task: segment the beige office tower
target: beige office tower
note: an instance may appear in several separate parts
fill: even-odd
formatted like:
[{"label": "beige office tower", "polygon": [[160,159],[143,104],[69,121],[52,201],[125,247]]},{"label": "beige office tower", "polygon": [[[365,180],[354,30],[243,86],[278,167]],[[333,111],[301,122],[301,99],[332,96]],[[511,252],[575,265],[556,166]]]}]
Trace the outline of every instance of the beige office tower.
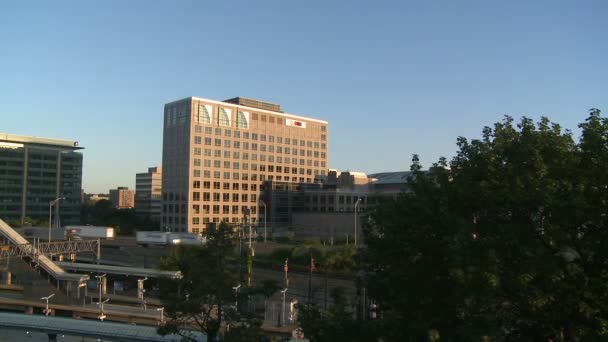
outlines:
[{"label": "beige office tower", "polygon": [[235,98],[220,102],[201,98],[191,97],[166,104],[164,108],[162,198],[161,224],[162,230],[199,233],[213,223],[226,222],[237,225],[247,219],[254,224],[264,220],[264,203],[260,201],[261,185],[266,180],[313,183],[316,176],[325,176],[327,172],[328,122],[296,115],[284,113],[279,105],[245,98]]}]

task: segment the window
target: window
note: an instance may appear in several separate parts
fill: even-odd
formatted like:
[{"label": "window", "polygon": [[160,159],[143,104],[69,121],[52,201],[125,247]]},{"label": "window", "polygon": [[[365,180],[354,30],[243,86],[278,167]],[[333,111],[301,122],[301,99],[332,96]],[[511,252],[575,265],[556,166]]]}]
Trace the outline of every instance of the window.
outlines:
[{"label": "window", "polygon": [[213,196],[213,200],[217,202],[218,201],[220,201],[220,193],[215,193],[214,191]]},{"label": "window", "polygon": [[231,141],[229,140],[224,140],[224,147],[229,148],[231,145]]},{"label": "window", "polygon": [[201,181],[193,181],[193,188],[197,189],[200,188],[201,183],[199,182]]},{"label": "window", "polygon": [[237,127],[247,129],[248,127],[248,119],[245,112],[239,111],[238,110],[237,117]]},{"label": "window", "polygon": [[219,125],[221,126],[230,127],[230,114],[231,110],[229,109],[224,108],[220,107],[219,110]]},{"label": "window", "polygon": [[204,181],[203,184],[203,188],[206,189],[210,189],[210,182],[208,181]]},{"label": "window", "polygon": [[194,154],[197,155],[201,155],[201,148],[195,147],[194,150]]},{"label": "window", "polygon": [[194,201],[200,201],[200,192],[194,192],[192,193],[193,197],[192,196],[193,200]]},{"label": "window", "polygon": [[209,201],[210,199],[210,193],[208,192],[203,192],[203,201]]},{"label": "window", "polygon": [[194,164],[194,166],[200,166],[201,164],[201,160],[197,158],[195,158],[193,162]]},{"label": "window", "polygon": [[213,185],[213,189],[220,189],[220,184],[222,183],[218,182],[214,182]]},{"label": "window", "polygon": [[208,134],[212,134],[212,127],[205,127],[205,133]]},{"label": "window", "polygon": [[211,167],[211,160],[209,159],[205,159],[204,162],[204,166],[207,167]]},{"label": "window", "polygon": [[195,136],[194,139],[194,143],[197,144],[201,144],[202,142],[202,137],[200,136]]},{"label": "window", "polygon": [[232,136],[231,135],[231,130],[227,129],[224,130],[224,135],[228,137]]},{"label": "window", "polygon": [[199,104],[198,109],[198,113],[197,122],[210,124],[211,122],[211,116],[209,112],[211,108],[211,106],[207,106],[202,104]]}]

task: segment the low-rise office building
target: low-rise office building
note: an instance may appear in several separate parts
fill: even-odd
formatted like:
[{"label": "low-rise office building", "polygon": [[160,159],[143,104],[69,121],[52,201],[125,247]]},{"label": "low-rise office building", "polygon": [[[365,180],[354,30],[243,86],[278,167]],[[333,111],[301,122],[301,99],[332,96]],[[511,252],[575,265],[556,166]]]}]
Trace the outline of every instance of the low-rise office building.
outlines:
[{"label": "low-rise office building", "polygon": [[55,209],[54,222],[58,217],[61,224],[80,224],[80,213],[82,178],[82,166],[83,154],[77,151],[84,149],[76,141],[55,139],[0,133],[0,218],[6,221],[22,223],[28,218],[41,222],[49,219],[49,208]]},{"label": "low-rise office building", "polygon": [[149,217],[153,222],[160,223],[161,202],[162,188],[162,167],[149,167],[148,172],[136,174],[135,208],[136,214],[141,217]]},{"label": "low-rise office building", "polygon": [[133,190],[129,190],[128,187],[119,187],[116,189],[111,189],[109,192],[109,198],[115,208],[120,209],[130,209],[134,208],[135,204],[135,193]]}]

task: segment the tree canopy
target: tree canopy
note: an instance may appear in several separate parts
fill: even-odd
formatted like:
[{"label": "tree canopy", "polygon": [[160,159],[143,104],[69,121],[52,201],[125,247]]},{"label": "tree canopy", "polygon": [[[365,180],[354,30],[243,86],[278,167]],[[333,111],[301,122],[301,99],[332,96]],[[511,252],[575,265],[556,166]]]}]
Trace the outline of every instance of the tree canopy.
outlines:
[{"label": "tree canopy", "polygon": [[481,139],[458,138],[458,153],[450,162],[442,158],[427,171],[422,171],[418,158],[414,156],[408,192],[395,199],[384,200],[371,214],[362,258],[368,271],[367,284],[370,297],[378,305],[379,325],[378,334],[387,341],[428,340],[434,335],[443,340],[538,340],[569,341],[606,339],[608,335],[608,142],[608,122],[597,109],[592,109],[587,119],[580,125],[581,137],[576,143],[571,133],[545,118],[536,123],[525,117],[517,123],[510,117],[483,130]]}]

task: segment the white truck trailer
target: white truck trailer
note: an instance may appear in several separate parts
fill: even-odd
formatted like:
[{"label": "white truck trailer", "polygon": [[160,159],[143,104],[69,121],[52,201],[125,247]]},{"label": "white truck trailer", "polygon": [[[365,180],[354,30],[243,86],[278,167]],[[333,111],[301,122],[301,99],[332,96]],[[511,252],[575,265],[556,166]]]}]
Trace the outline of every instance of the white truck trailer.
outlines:
[{"label": "white truck trailer", "polygon": [[114,227],[96,226],[79,226],[74,225],[70,226],[65,226],[65,234],[66,238],[92,238],[113,239],[115,236]]}]

